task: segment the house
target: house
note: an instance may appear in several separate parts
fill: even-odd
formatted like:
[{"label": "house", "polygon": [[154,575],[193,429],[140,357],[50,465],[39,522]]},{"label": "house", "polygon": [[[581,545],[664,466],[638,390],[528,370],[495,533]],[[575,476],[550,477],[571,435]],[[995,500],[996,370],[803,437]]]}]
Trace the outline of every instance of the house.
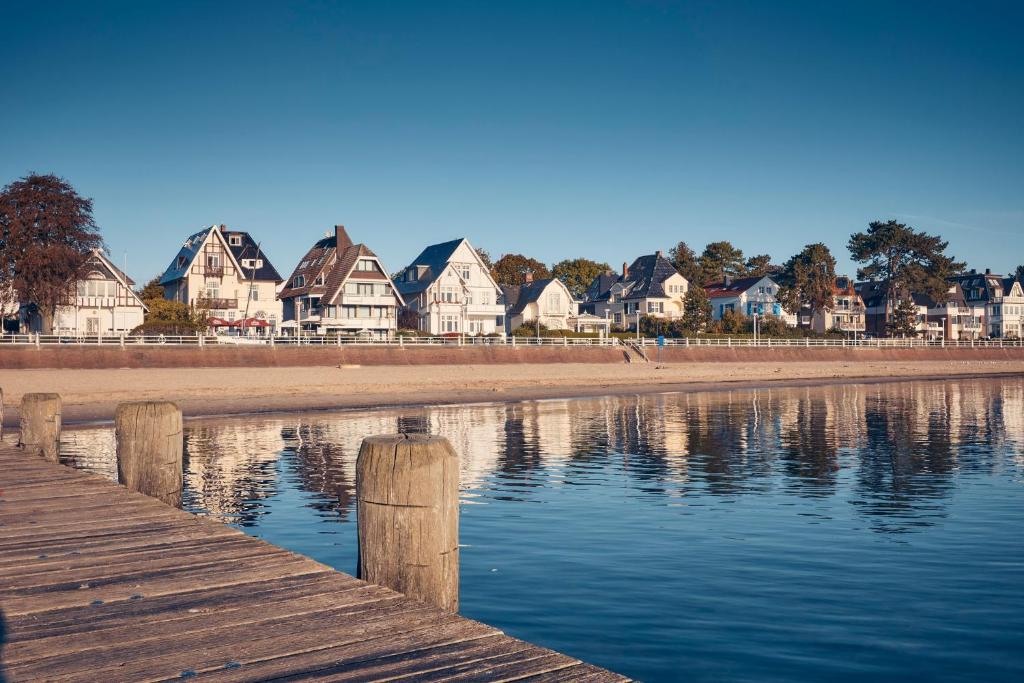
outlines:
[{"label": "house", "polygon": [[534,281],[528,273],[526,284],[519,286],[501,286],[505,311],[505,331],[509,333],[523,325],[539,325],[552,330],[574,330],[579,315],[577,302],[563,282],[555,278],[551,278]]},{"label": "house", "polygon": [[358,336],[376,339],[391,339],[397,329],[397,313],[403,301],[379,257],[364,244],[354,244],[343,226],[339,225],[315,243],[298,264],[279,293],[286,329],[294,327],[301,333]]},{"label": "house", "polygon": [[282,279],[259,245],[247,232],[228,229],[225,225],[213,225],[189,236],[160,279],[166,299],[184,303],[196,309],[207,311],[215,327],[241,327],[244,319],[247,334],[254,335],[274,334],[282,318],[282,306],[275,296]]},{"label": "house", "polygon": [[[963,292],[966,304],[971,309],[971,313],[977,332],[975,338],[980,337],[1000,338],[1012,335],[1021,336],[1020,313],[1022,302],[1014,292],[1019,291],[1020,283],[1011,278],[1005,278],[986,269],[982,274],[973,269],[966,274],[955,277],[952,281],[959,285]],[[1019,289],[1014,288],[1015,283]]]},{"label": "house", "polygon": [[857,291],[852,280],[844,275],[836,278],[833,288],[833,305],[822,310],[816,311],[812,315],[808,306],[801,309],[799,322],[801,327],[806,327],[818,333],[837,331],[854,335],[861,334],[865,332],[865,308],[863,300]]},{"label": "house", "polygon": [[722,281],[704,285],[712,307],[713,320],[721,320],[725,311],[730,310],[746,316],[761,315],[772,315],[781,319],[788,325],[795,327],[797,323],[797,316],[786,311],[777,300],[779,285],[768,276],[757,276],[738,278],[727,277]]},{"label": "house", "polygon": [[[53,323],[53,334],[77,336],[97,336],[126,334],[143,323],[147,308],[133,289],[134,281],[112,263],[100,249],[94,249],[84,264],[81,276],[66,302],[57,306]],[[35,305],[22,305],[20,314],[22,330],[39,333],[42,329],[42,320]]]},{"label": "house", "polygon": [[635,324],[640,315],[667,320],[681,317],[683,313],[684,299],[690,284],[660,252],[653,254],[638,257],[630,266],[623,262],[623,270],[620,276],[610,273],[599,274],[591,284],[580,308],[581,313],[611,320],[614,325],[626,328]]},{"label": "house", "polygon": [[477,253],[465,237],[447,242],[429,246],[396,277],[396,287],[404,299],[408,314],[419,330],[433,334],[470,334],[474,335],[503,334],[505,327],[504,318],[505,308],[501,301],[502,292]]}]

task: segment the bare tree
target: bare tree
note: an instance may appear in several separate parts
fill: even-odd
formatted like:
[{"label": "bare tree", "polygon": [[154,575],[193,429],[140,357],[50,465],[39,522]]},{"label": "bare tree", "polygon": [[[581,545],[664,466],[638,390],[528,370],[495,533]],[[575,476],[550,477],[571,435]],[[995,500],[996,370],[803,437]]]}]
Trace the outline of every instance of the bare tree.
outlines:
[{"label": "bare tree", "polygon": [[82,267],[93,249],[104,245],[92,215],[92,200],[80,196],[68,182],[54,175],[31,174],[0,189],[0,297],[7,297],[11,303],[33,304],[41,317],[43,333],[51,333],[57,306],[72,297]]}]

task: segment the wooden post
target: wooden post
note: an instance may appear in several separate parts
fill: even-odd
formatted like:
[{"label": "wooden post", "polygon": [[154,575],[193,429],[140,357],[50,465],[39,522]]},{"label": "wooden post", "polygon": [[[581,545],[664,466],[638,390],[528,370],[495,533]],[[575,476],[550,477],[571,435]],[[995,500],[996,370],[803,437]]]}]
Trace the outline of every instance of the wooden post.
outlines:
[{"label": "wooden post", "polygon": [[358,456],[356,470],[358,536],[359,554],[358,577],[368,582],[383,585],[450,612],[457,612],[459,603],[458,501],[459,485],[459,458],[446,438],[437,436],[397,434],[365,437]]},{"label": "wooden post", "polygon": [[54,393],[28,393],[23,396],[20,411],[20,440],[18,445],[28,453],[39,455],[52,462],[59,462],[59,445],[60,441],[62,404],[60,396]]},{"label": "wooden post", "polygon": [[2,387],[0,387],[0,438],[2,438],[3,432],[3,418],[4,414],[3,393]]},{"label": "wooden post", "polygon": [[169,505],[181,508],[183,477],[183,446],[182,413],[174,403],[158,401],[144,401],[119,404],[117,408],[115,421],[118,481],[129,489],[156,498]]}]

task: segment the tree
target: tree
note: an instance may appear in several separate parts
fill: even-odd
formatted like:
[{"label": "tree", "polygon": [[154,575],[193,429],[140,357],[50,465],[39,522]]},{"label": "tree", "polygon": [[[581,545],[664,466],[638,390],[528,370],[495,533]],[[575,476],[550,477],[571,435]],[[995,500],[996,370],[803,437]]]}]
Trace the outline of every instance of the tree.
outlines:
[{"label": "tree", "polygon": [[670,249],[669,253],[673,264],[677,271],[691,283],[702,284],[702,277],[700,263],[694,251],[684,241],[680,241],[677,245]]},{"label": "tree", "polygon": [[534,280],[550,278],[550,273],[546,265],[535,259],[519,254],[505,254],[495,263],[492,269],[492,274],[498,285],[521,285],[525,283],[527,274],[532,274]]},{"label": "tree", "polygon": [[891,337],[915,337],[917,334],[917,307],[909,297],[901,299],[886,323],[886,328],[887,334]]},{"label": "tree", "polygon": [[1024,264],[1017,266],[1015,270],[1014,276],[1016,280],[1024,285]]},{"label": "tree", "polygon": [[482,261],[485,267],[488,271],[492,270],[494,265],[488,251],[481,248],[476,248],[475,250]]},{"label": "tree", "polygon": [[726,275],[736,277],[745,274],[745,265],[742,250],[735,248],[729,241],[721,241],[708,244],[699,259],[701,270],[701,283],[722,281]]},{"label": "tree", "polygon": [[712,323],[712,307],[706,291],[700,284],[691,284],[684,298],[683,307],[683,314],[680,320],[680,327],[682,332],[687,335],[696,335],[706,330]]},{"label": "tree", "polygon": [[725,334],[740,334],[747,330],[747,322],[746,318],[743,314],[732,309],[727,309],[722,312],[721,318],[718,322],[718,327],[721,332]]},{"label": "tree", "polygon": [[771,256],[767,254],[762,254],[748,258],[744,267],[746,276],[754,276],[761,277],[774,274],[781,272],[783,268],[771,262]]},{"label": "tree", "polygon": [[600,263],[584,258],[578,258],[569,260],[564,260],[554,265],[551,270],[551,275],[561,280],[576,298],[580,299],[597,276],[612,269],[607,263]]},{"label": "tree", "polygon": [[164,289],[160,282],[160,276],[156,276],[149,280],[142,289],[138,291],[139,296],[148,306],[148,301],[164,299]]},{"label": "tree", "polygon": [[784,265],[781,273],[777,275],[780,286],[778,298],[787,311],[796,315],[803,306],[810,308],[812,319],[815,313],[833,306],[833,292],[836,276],[835,269],[836,261],[827,246],[821,242],[808,245],[798,254],[790,258]]},{"label": "tree", "polygon": [[883,283],[886,289],[885,318],[889,320],[894,302],[907,297],[914,293],[926,295],[937,301],[945,301],[948,288],[947,280],[963,271],[965,264],[945,255],[948,243],[939,237],[916,231],[907,225],[891,220],[885,222],[875,221],[870,223],[867,231],[853,234],[847,244],[853,260],[867,265],[858,269],[858,278]]},{"label": "tree", "polygon": [[71,185],[57,176],[32,173],[0,189],[0,297],[6,298],[6,303],[32,303],[40,313],[43,333],[51,333],[57,306],[72,296],[82,267],[93,249],[103,247],[103,241],[92,215],[92,200],[80,196]]}]

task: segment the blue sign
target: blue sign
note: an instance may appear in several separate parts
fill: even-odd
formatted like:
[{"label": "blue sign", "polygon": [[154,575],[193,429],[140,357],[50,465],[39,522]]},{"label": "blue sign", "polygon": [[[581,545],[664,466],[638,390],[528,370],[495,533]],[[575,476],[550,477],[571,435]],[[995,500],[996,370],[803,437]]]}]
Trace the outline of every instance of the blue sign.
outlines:
[{"label": "blue sign", "polygon": [[659,347],[664,347],[665,345],[665,338],[663,335],[659,335],[657,339],[657,343]]}]

